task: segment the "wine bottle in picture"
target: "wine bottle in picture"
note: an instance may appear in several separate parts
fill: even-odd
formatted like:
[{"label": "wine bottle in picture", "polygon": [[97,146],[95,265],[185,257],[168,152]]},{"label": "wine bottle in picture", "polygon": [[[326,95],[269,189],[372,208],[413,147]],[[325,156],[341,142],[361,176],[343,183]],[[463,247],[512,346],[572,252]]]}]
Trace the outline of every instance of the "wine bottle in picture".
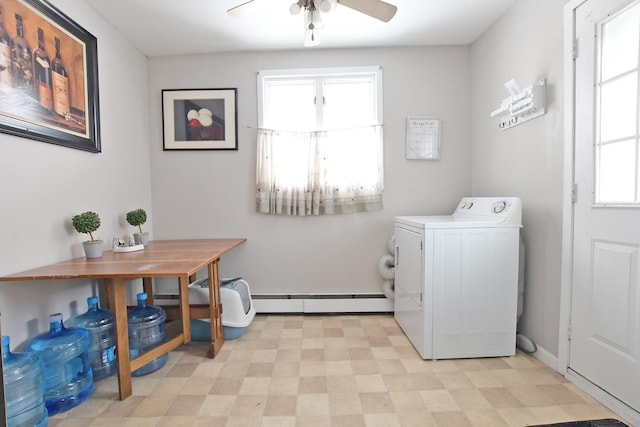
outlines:
[{"label": "wine bottle in picture", "polygon": [[11,56],[13,73],[12,80],[13,87],[21,91],[24,95],[33,96],[33,64],[32,51],[24,36],[24,25],[22,16],[16,13],[16,35],[11,42]]},{"label": "wine bottle in picture", "polygon": [[0,91],[9,92],[12,86],[11,71],[11,39],[4,26],[3,12],[0,7]]},{"label": "wine bottle in picture", "polygon": [[69,84],[68,73],[61,57],[61,44],[60,39],[56,37],[55,40],[55,57],[51,64],[53,91],[53,108],[56,113],[62,116],[66,116],[70,110]]},{"label": "wine bottle in picture", "polygon": [[40,103],[40,105],[48,110],[52,110],[53,106],[52,92],[51,63],[49,57],[46,52],[44,44],[44,34],[42,29],[38,28],[37,32],[38,44],[38,48],[33,53],[34,87],[36,96]]}]

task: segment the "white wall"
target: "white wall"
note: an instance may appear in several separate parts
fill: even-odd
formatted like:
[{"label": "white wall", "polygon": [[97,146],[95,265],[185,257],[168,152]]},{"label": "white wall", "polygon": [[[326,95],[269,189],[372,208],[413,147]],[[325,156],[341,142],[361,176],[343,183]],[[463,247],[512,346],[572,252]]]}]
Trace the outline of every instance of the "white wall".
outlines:
[{"label": "white wall", "polygon": [[[149,58],[149,85],[152,193],[155,238],[183,238],[246,237],[248,242],[222,259],[221,268],[223,276],[242,276],[251,283],[253,293],[373,293],[380,293],[383,280],[377,272],[376,266],[393,232],[393,217],[397,215],[450,213],[460,198],[470,193],[470,83],[468,46],[426,48],[363,49],[355,50],[307,50],[291,52],[239,53]],[[254,207],[255,176],[256,72],[262,69],[356,66],[380,64],[383,68],[384,90],[385,173],[384,210],[379,212],[317,217],[288,217],[257,214]],[[162,151],[161,89],[238,88],[239,151],[168,151]],[[442,118],[442,152],[440,161],[405,161],[405,119],[410,116],[429,116]]]},{"label": "white wall", "polygon": [[[102,225],[95,235],[110,245],[113,234],[123,234],[133,231],[124,218],[126,211],[139,207],[151,210],[151,192],[148,150],[148,103],[146,58],[127,42],[84,3],[55,0],[54,4],[98,39],[100,114],[102,153],[95,154],[22,138],[0,134],[0,235],[4,241],[0,248],[0,275],[5,275],[83,255],[81,243],[86,237],[74,231],[70,223],[71,216],[92,209],[101,215]],[[86,298],[98,287],[85,281],[51,281],[47,282],[0,282],[0,311],[2,315],[2,334],[11,336],[12,348],[38,333],[48,330],[48,314],[61,311],[66,320],[73,313],[86,311]],[[151,232],[153,215],[147,225]]]},{"label": "white wall", "polygon": [[[563,83],[562,78],[563,50],[563,1],[551,0],[520,0],[495,24],[471,45],[472,93],[472,179],[474,195],[509,195],[521,197],[523,202],[523,232],[526,248],[525,306],[519,329],[545,350],[557,356],[560,288],[563,162]],[[507,130],[498,129],[498,118],[491,118],[489,114],[500,106],[500,101],[508,95],[502,84],[514,77],[523,88],[542,78],[547,80],[547,114]]]}]

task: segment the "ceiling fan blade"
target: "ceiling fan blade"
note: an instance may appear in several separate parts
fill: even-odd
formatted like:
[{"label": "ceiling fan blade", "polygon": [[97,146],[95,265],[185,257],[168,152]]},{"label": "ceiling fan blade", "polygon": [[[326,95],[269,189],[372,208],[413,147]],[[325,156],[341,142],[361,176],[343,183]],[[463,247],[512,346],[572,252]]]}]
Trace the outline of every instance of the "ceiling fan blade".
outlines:
[{"label": "ceiling fan blade", "polygon": [[338,3],[384,22],[387,22],[393,18],[397,10],[396,6],[385,2],[381,0],[338,0]]},{"label": "ceiling fan blade", "polygon": [[239,5],[227,10],[228,14],[233,17],[239,17],[254,13],[259,11],[263,9],[265,5],[263,1],[257,0],[250,0]]}]

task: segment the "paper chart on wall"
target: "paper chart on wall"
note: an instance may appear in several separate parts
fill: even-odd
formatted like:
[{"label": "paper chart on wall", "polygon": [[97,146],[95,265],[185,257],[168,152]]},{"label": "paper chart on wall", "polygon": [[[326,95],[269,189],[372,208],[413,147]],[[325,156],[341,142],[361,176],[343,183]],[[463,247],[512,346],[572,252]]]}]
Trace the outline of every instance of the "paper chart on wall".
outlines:
[{"label": "paper chart on wall", "polygon": [[437,160],[440,156],[440,119],[436,118],[416,117],[407,118],[406,135],[406,159],[424,159]]}]

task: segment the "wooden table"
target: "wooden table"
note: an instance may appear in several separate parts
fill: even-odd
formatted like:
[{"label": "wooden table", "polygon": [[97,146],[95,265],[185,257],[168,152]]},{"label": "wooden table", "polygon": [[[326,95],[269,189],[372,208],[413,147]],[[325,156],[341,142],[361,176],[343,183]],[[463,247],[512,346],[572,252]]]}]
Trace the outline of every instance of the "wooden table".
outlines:
[{"label": "wooden table", "polygon": [[[131,373],[160,356],[182,345],[191,341],[190,319],[191,315],[188,297],[188,285],[197,272],[206,268],[210,285],[208,314],[211,321],[212,340],[210,357],[215,357],[222,347],[224,340],[219,286],[212,286],[219,283],[219,261],[221,256],[243,243],[247,239],[203,239],[203,240],[150,241],[144,250],[124,253],[108,251],[100,258],[94,259],[78,258],[2,277],[0,281],[24,281],[70,279],[103,279],[107,292],[109,306],[114,314],[116,324],[119,394],[121,401],[132,394],[132,382]],[[177,277],[179,284],[179,316],[181,323],[181,332],[152,350],[131,361],[129,355],[129,347],[127,315],[126,287],[131,280],[142,278],[144,290],[149,294],[149,303],[153,304],[152,278]]]}]

